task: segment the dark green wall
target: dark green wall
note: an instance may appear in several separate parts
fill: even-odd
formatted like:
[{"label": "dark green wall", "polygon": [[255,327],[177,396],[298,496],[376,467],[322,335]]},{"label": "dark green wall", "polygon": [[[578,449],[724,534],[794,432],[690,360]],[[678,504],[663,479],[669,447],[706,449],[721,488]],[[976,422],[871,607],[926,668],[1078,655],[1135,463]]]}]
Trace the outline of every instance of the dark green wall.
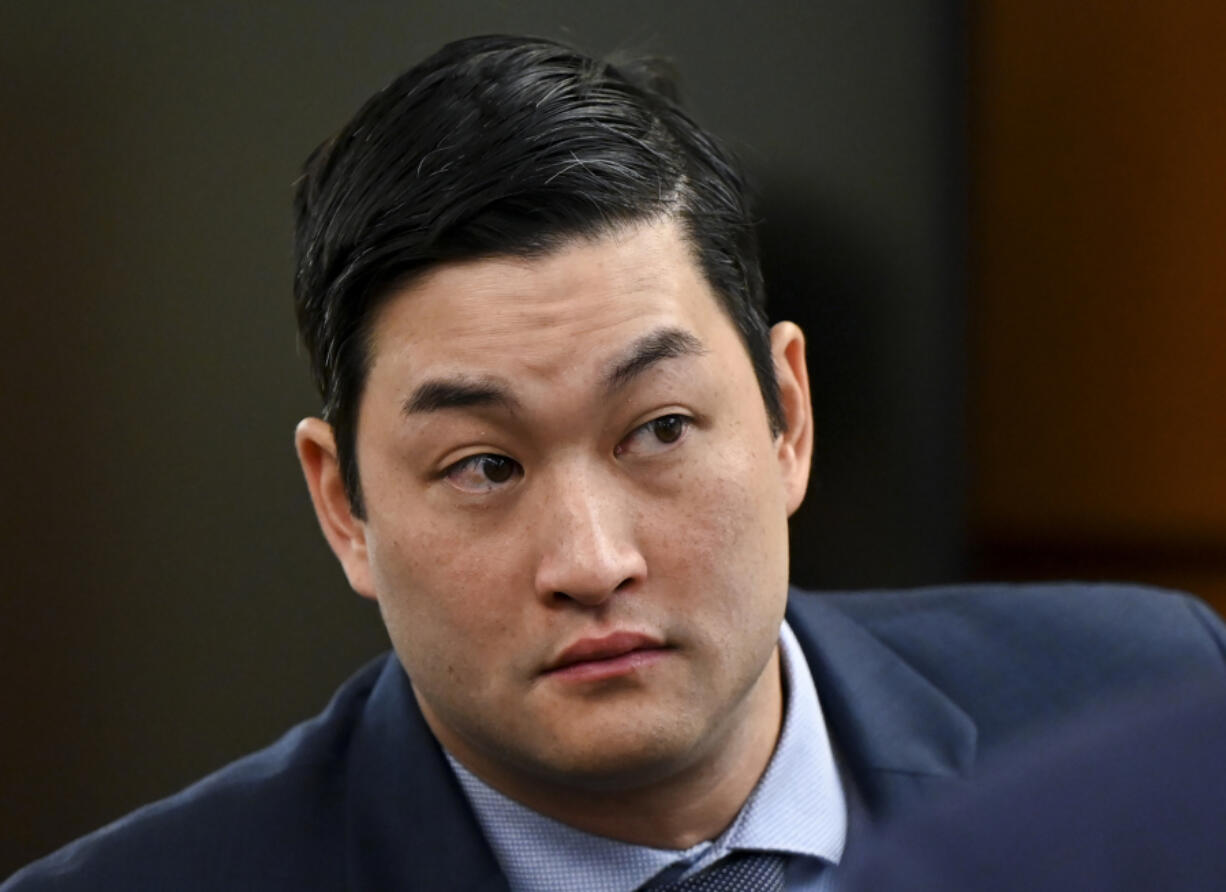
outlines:
[{"label": "dark green wall", "polygon": [[818,438],[815,485],[797,526],[796,578],[812,584],[857,585],[915,582],[955,576],[961,571],[962,279],[962,40],[958,4],[936,0],[517,2],[381,3],[173,3],[117,2],[7,3],[0,7],[0,370],[3,374],[0,704],[0,874],[275,737],[288,724],[317,710],[340,679],[386,644],[374,609],[351,594],[315,526],[292,452],[292,425],[317,405],[295,340],[290,303],[290,196],[299,163],[368,94],[446,39],[501,29],[563,37],[598,52],[627,47],[667,53],[677,61],[696,115],[741,151],[762,185],[765,252],[777,318],[791,315],[810,330]]}]

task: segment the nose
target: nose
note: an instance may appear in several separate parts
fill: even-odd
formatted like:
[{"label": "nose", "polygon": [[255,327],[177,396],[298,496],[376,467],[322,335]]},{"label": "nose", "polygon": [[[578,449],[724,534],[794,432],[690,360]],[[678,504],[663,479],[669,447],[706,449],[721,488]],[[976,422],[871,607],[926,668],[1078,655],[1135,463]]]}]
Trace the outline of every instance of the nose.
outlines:
[{"label": "nose", "polygon": [[540,553],[535,582],[538,594],[549,601],[568,600],[587,606],[598,606],[618,591],[626,590],[646,577],[646,561],[636,542],[633,512],[625,494],[619,491],[616,481],[603,479],[598,471],[584,475],[568,474],[543,497],[538,522]]}]

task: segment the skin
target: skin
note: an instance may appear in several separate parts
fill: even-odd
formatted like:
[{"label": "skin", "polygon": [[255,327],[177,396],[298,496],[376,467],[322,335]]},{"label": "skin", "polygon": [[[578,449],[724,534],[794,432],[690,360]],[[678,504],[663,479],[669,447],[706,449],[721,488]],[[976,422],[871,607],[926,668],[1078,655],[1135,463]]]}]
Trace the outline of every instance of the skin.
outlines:
[{"label": "skin", "polygon": [[[330,426],[312,417],[297,427],[297,448],[322,529],[357,593],[376,599],[428,725],[452,754],[487,783],[535,809],[586,831],[642,844],[679,849],[713,837],[730,823],[766,767],[778,736],[782,710],[778,641],[788,578],[787,519],[804,497],[811,457],[812,431],[803,335],[791,322],[775,325],[770,338],[788,426],[773,436],[748,354],[671,219],[574,242],[540,259],[495,258],[441,266],[388,299],[372,324],[372,363],[358,415],[357,454],[367,517],[355,518],[345,497]],[[605,678],[551,670],[567,647],[620,632],[639,633],[653,645],[634,666]]]}]

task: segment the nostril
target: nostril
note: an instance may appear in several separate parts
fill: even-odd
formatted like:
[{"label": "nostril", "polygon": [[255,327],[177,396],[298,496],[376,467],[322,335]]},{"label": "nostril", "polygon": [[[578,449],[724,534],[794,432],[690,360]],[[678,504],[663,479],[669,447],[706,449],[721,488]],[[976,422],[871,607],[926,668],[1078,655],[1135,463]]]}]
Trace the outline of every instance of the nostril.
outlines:
[{"label": "nostril", "polygon": [[[551,594],[552,600],[556,602],[569,601],[585,601],[584,597],[577,593],[573,593],[561,590],[554,590]],[[636,577],[630,576],[625,578],[612,589],[605,589],[606,594],[610,594],[620,592],[626,590],[634,585]]]}]

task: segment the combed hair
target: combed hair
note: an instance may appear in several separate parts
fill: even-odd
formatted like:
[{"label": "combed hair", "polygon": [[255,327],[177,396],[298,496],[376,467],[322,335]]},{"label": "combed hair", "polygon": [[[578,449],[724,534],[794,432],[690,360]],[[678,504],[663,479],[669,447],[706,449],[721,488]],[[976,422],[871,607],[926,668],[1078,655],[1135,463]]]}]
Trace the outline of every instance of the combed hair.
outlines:
[{"label": "combed hair", "polygon": [[295,193],[295,299],[299,328],[323,402],[323,417],[332,425],[343,479],[352,510],[361,518],[364,509],[355,452],[357,411],[369,368],[371,323],[381,302],[430,268],[446,262],[497,256],[540,257],[577,238],[595,238],[631,223],[669,217],[677,219],[701,269],[740,334],[755,369],[773,432],[783,430],[783,414],[771,357],[757,246],[743,177],[733,159],[680,109],[663,66],[652,63],[619,64],[598,60],[547,39],[484,35],[450,43],[370,98],[347,125],[309,155]]}]

